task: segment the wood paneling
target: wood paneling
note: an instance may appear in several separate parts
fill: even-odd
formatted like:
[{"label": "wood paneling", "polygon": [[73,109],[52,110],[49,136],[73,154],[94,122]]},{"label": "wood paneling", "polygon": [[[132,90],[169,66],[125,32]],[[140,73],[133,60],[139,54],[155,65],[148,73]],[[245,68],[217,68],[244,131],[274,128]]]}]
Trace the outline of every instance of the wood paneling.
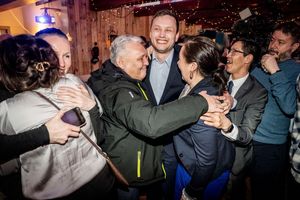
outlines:
[{"label": "wood paneling", "polygon": [[[115,34],[119,35],[124,34],[133,34],[138,36],[142,35],[149,39],[149,29],[152,16],[134,16],[132,8],[125,8],[125,7],[109,10],[96,12],[89,10],[88,0],[82,0],[78,1],[74,1],[74,4],[68,6],[69,32],[72,39],[71,43],[72,49],[72,67],[71,72],[80,75],[89,74],[93,68],[90,63],[91,57],[91,49],[93,45],[97,41],[100,52],[99,58],[102,63],[109,58],[109,49],[110,45],[109,34]],[[180,23],[180,34],[196,34],[201,27],[200,25],[186,26],[182,20]]]},{"label": "wood paneling", "polygon": [[35,0],[4,0],[2,1],[0,0],[0,12],[4,11],[18,7],[23,6],[29,4],[31,4],[35,2]]}]

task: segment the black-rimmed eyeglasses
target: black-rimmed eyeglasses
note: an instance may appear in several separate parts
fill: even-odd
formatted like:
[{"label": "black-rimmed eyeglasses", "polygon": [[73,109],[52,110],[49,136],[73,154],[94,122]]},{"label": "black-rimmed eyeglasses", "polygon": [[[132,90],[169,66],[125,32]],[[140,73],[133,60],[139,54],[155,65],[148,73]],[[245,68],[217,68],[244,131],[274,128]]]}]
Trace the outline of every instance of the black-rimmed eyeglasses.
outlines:
[{"label": "black-rimmed eyeglasses", "polygon": [[231,48],[230,50],[229,48],[228,54],[232,53],[230,54],[235,55],[237,53],[241,53],[245,55],[245,52],[243,51],[238,50],[233,48]]}]

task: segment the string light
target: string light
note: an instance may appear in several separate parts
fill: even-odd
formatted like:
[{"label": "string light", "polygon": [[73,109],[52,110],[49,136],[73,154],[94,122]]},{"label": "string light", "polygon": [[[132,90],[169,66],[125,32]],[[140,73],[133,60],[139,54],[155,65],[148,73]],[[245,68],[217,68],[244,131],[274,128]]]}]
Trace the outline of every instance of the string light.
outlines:
[{"label": "string light", "polygon": [[[197,17],[198,11],[201,11],[200,5],[201,1],[197,1],[197,5],[192,9],[187,11],[175,9],[172,3],[169,3],[164,6],[173,11],[178,17],[182,21],[186,24],[186,30],[194,25],[201,25],[206,27],[210,27],[220,31],[230,31],[231,27],[236,21],[240,19],[239,12],[244,9],[239,7],[240,6],[233,5],[227,2],[222,2],[220,5],[223,11],[228,14],[224,17],[216,18],[211,18]],[[139,15],[142,11],[146,13],[152,13],[152,10],[156,8],[156,5],[153,5],[142,7],[142,9],[134,9],[139,5],[154,2],[161,2],[157,0],[153,1],[142,0],[140,1],[133,2],[120,6],[119,8],[102,11],[101,19],[108,23],[116,24],[116,21],[111,22],[112,16],[115,20],[119,19],[126,18],[131,15]],[[265,8],[261,7],[259,3],[251,6],[251,11],[256,15],[260,16],[266,13]],[[278,20],[279,23],[283,23],[289,21],[300,21],[300,15],[295,17],[287,17],[279,19]],[[287,0],[285,4],[281,3],[280,7],[284,9],[291,5],[292,0]],[[90,4],[93,9],[96,10],[98,9],[94,0],[90,0]],[[104,13],[108,13],[106,12],[108,11],[110,15],[104,16]],[[224,25],[225,23],[228,24],[226,28]],[[231,26],[228,25],[231,24]]]}]

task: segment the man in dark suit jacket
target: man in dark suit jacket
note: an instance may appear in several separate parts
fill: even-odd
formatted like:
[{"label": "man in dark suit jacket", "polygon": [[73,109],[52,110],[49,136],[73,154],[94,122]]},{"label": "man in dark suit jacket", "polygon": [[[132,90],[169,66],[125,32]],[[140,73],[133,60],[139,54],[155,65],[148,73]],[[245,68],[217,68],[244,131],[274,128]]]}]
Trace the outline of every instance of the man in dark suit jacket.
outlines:
[{"label": "man in dark suit jacket", "polygon": [[252,156],[252,146],[251,144],[254,132],[261,120],[264,109],[267,99],[267,92],[263,86],[252,76],[248,73],[252,64],[257,58],[259,54],[257,45],[252,41],[244,39],[239,39],[234,42],[227,56],[227,60],[226,71],[230,74],[228,83],[232,81],[233,85],[231,95],[235,101],[234,105],[227,118],[223,113],[207,113],[204,117],[200,117],[205,121],[205,123],[222,129],[223,135],[229,138],[235,143],[236,151],[236,157],[231,172],[230,178],[227,189],[226,198],[231,199],[236,199],[241,200],[245,199],[245,179]]},{"label": "man in dark suit jacket", "polygon": [[[179,23],[177,17],[169,10],[161,10],[155,14],[151,22],[150,33],[151,47],[152,51],[150,57],[149,65],[147,70],[147,74],[143,84],[149,96],[149,100],[155,105],[159,105],[167,103],[177,99],[184,87],[185,83],[182,79],[182,76],[178,67],[177,62],[179,59],[180,46],[175,44],[179,36]],[[176,169],[177,163],[174,151],[172,136],[166,136],[160,141],[164,146],[162,157],[166,174],[166,184],[164,184],[165,195],[167,195],[166,199],[173,199],[172,196],[174,192]]]}]

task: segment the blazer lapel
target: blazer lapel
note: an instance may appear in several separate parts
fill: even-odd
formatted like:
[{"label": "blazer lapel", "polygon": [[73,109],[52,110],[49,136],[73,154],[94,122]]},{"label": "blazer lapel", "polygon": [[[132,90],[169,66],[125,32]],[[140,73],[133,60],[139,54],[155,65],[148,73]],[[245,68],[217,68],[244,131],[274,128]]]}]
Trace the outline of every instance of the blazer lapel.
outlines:
[{"label": "blazer lapel", "polygon": [[252,87],[253,81],[251,75],[249,75],[245,82],[243,84],[239,89],[236,94],[234,98],[238,100],[239,99],[243,97]]},{"label": "blazer lapel", "polygon": [[[182,76],[177,64],[177,62],[179,59],[179,55],[180,47],[175,46],[174,48],[174,52],[172,61],[171,65],[170,70],[166,84],[160,101],[159,104],[161,104],[171,101],[169,100],[174,100],[178,98],[180,93],[182,90],[185,84],[186,83],[182,80]],[[176,96],[174,99],[174,95]],[[177,94],[178,92],[178,96]]]}]

